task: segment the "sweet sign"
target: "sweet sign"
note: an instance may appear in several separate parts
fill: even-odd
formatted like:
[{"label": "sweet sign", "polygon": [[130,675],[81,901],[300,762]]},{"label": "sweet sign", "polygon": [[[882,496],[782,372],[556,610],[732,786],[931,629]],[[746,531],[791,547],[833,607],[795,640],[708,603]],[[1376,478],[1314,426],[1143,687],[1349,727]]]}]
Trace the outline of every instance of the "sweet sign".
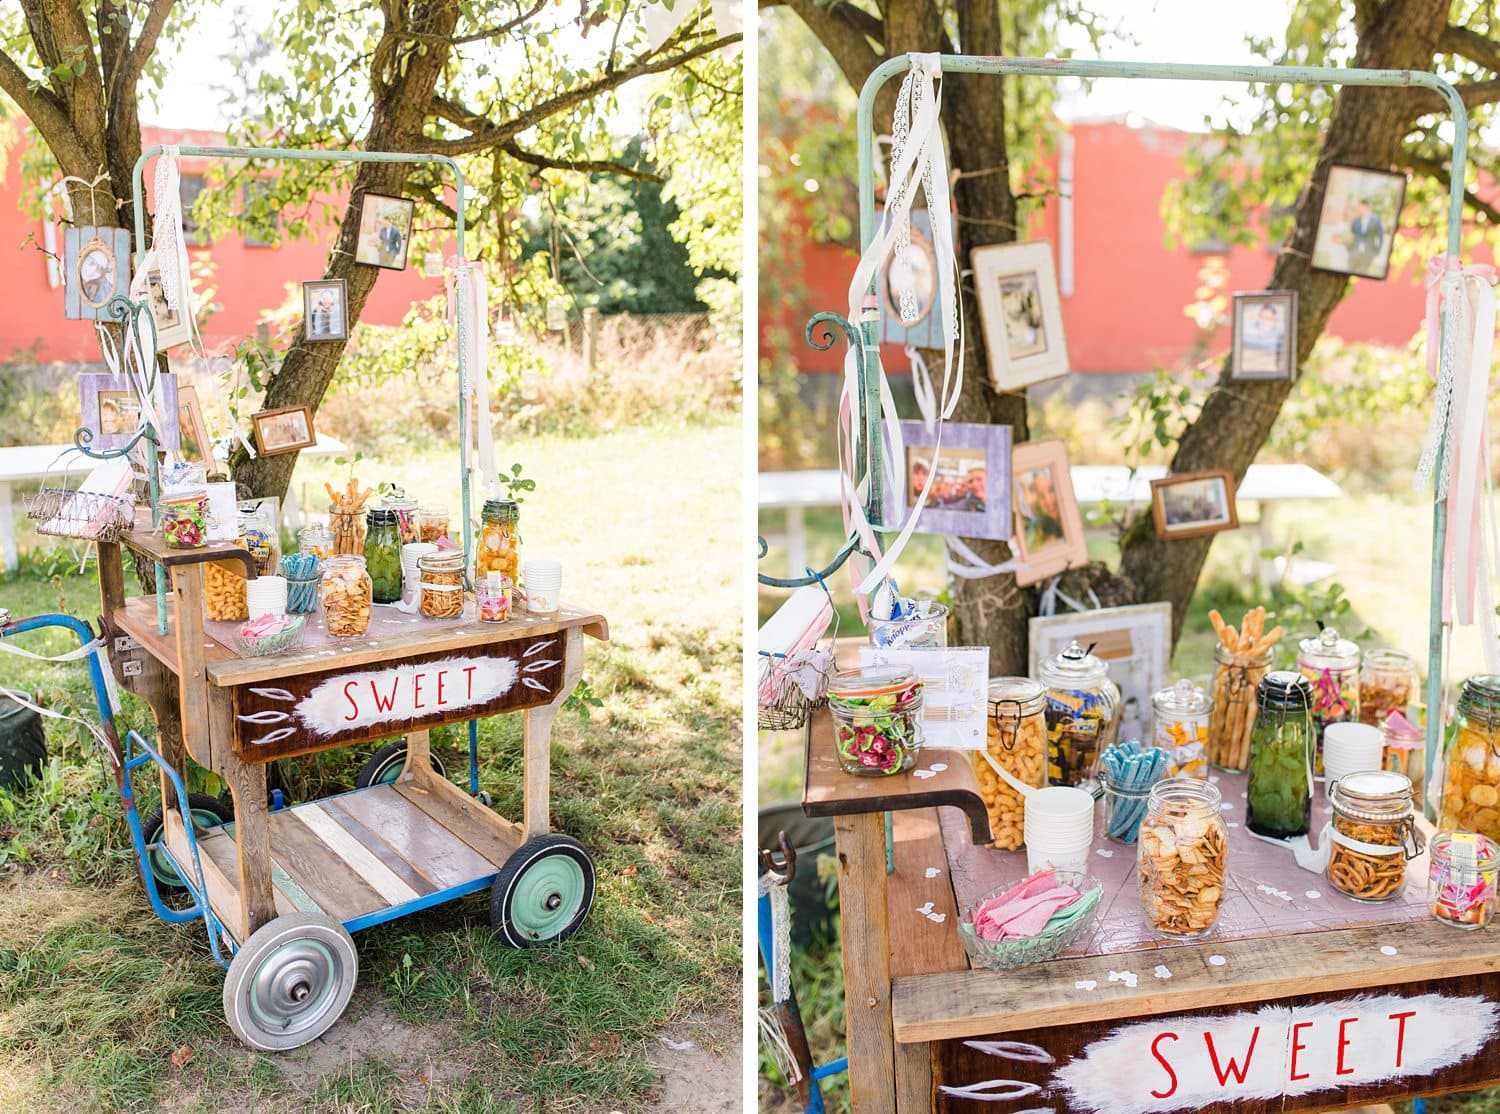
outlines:
[{"label": "sweet sign", "polygon": [[363,668],[339,669],[289,678],[281,684],[266,682],[242,686],[234,690],[235,752],[246,761],[264,761],[548,703],[561,691],[564,663],[564,640],[554,633],[529,641],[418,656],[395,663],[379,663]]},{"label": "sweet sign", "polygon": [[948,1111],[1023,1107],[1092,1114],[1166,1114],[1173,1111],[1318,1110],[1346,1097],[1365,1102],[1486,1083],[1500,1073],[1500,1007],[1493,975],[1403,986],[1386,992],[1289,1000],[1231,1009],[1037,1031],[1025,1042],[996,1039],[943,1042],[934,1058],[938,1109]]}]

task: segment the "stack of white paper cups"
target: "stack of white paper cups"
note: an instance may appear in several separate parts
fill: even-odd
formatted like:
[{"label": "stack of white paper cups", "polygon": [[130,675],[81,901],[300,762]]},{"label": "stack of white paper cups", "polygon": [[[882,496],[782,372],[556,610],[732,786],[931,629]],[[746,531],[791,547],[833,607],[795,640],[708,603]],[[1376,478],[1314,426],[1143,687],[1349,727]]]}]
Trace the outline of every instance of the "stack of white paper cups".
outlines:
[{"label": "stack of white paper cups", "polygon": [[1057,786],[1040,789],[1027,796],[1024,812],[1024,836],[1028,859],[1028,868],[1032,873],[1050,866],[1060,870],[1086,872],[1093,839],[1094,800],[1091,794],[1079,788]]},{"label": "stack of white paper cups", "polygon": [[267,615],[281,615],[285,613],[288,595],[288,585],[285,577],[278,575],[258,576],[246,582],[246,600],[249,620],[253,621]]},{"label": "stack of white paper cups", "polygon": [[402,580],[402,604],[411,604],[417,599],[420,574],[418,562],[422,556],[436,551],[436,544],[428,542],[410,542],[403,545],[401,550]]},{"label": "stack of white paper cups", "polygon": [[562,568],[560,561],[537,559],[524,561],[522,568],[522,576],[528,611],[533,613],[548,614],[557,611],[560,605],[560,591]]},{"label": "stack of white paper cups", "polygon": [[1335,722],[1325,726],[1323,741],[1323,762],[1327,786],[1345,775],[1382,768],[1384,736],[1378,727],[1354,722]]}]

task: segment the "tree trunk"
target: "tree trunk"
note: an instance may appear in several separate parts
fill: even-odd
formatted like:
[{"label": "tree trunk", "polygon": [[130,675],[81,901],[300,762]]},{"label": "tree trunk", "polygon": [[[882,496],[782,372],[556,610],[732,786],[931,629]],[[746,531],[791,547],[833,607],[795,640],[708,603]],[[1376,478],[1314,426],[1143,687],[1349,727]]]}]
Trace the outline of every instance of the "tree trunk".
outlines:
[{"label": "tree trunk", "polygon": [[[1382,168],[1393,165],[1412,124],[1410,92],[1401,88],[1341,87],[1336,96],[1330,122],[1314,173],[1297,206],[1293,232],[1281,252],[1266,289],[1298,291],[1297,367],[1302,366],[1348,288],[1348,277],[1310,270],[1311,258],[1329,165],[1336,161]],[[1266,440],[1292,385],[1290,381],[1230,381],[1228,359],[1198,418],[1183,433],[1170,468],[1175,473],[1228,468],[1237,484]],[[1140,601],[1169,601],[1173,609],[1172,639],[1175,647],[1213,536],[1166,541],[1156,537],[1150,515],[1142,515],[1123,539],[1121,571],[1138,585]],[[1359,37],[1353,67],[1429,70],[1449,10],[1447,0],[1402,0],[1372,7],[1368,20],[1359,20]]]}]

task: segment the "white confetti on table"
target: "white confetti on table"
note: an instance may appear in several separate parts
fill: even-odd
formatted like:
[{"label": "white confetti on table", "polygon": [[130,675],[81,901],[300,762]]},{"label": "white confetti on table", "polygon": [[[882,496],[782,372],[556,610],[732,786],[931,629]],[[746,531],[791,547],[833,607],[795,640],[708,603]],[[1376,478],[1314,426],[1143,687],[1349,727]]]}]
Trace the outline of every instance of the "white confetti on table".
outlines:
[{"label": "white confetti on table", "polygon": [[1100,848],[1096,849],[1096,854],[1105,858],[1111,858],[1114,852],[1111,848]]},{"label": "white confetti on table", "polygon": [[1307,898],[1315,900],[1321,897],[1320,891],[1313,889],[1305,892]]},{"label": "white confetti on table", "polygon": [[1225,965],[1227,961],[1222,955],[1213,954],[1208,957],[1208,962],[1212,965],[1217,966],[1221,966]]},{"label": "white confetti on table", "polygon": [[1075,981],[1075,988],[1081,990],[1090,991],[1096,989],[1098,984],[1095,980],[1080,979]]},{"label": "white confetti on table", "polygon": [[1398,954],[1398,949],[1391,945],[1383,945],[1379,950],[1383,955],[1392,956]]},{"label": "white confetti on table", "polygon": [[1154,969],[1154,974],[1157,979],[1169,979],[1173,976],[1169,968],[1164,965],[1157,965]]},{"label": "white confetti on table", "polygon": [[931,770],[935,773],[945,771],[949,767],[944,763],[936,763],[932,765]]},{"label": "white confetti on table", "polygon": [[1221,811],[1226,812],[1232,811],[1234,807],[1230,802],[1221,802]]},{"label": "white confetti on table", "polygon": [[924,873],[926,878],[931,879],[940,875],[940,869],[936,867],[927,867]]},{"label": "white confetti on table", "polygon": [[1138,984],[1138,977],[1136,973],[1129,971],[1118,971],[1110,970],[1108,977],[1110,982],[1122,982],[1129,988],[1135,988]]}]

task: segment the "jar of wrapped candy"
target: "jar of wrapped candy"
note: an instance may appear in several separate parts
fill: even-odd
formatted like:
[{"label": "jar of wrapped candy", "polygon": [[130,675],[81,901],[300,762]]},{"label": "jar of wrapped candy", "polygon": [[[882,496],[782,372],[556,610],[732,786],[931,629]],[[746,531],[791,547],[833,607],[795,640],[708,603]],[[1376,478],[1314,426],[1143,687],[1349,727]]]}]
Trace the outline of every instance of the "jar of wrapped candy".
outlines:
[{"label": "jar of wrapped candy", "polygon": [[1184,776],[1205,777],[1207,773],[1206,751],[1211,705],[1210,698],[1198,684],[1183,678],[1171,686],[1158,691],[1152,696],[1153,714],[1153,733],[1156,746],[1168,752],[1170,767],[1168,776]]},{"label": "jar of wrapped candy", "polygon": [[378,508],[367,512],[367,529],[364,547],[364,556],[367,570],[373,585],[373,597],[375,603],[394,603],[400,601],[402,588],[401,545],[397,517],[394,511]]},{"label": "jar of wrapped candy", "polygon": [[325,628],[329,634],[338,637],[353,637],[365,634],[370,621],[372,597],[372,583],[363,557],[354,555],[335,555],[324,563],[320,591],[320,596]]},{"label": "jar of wrapped candy", "polygon": [[389,493],[382,497],[381,508],[395,515],[397,532],[402,544],[419,541],[418,512],[418,500],[406,495],[400,488],[395,488]]},{"label": "jar of wrapped candy", "polygon": [[239,523],[240,534],[239,544],[251,554],[255,562],[257,576],[277,575],[280,555],[280,538],[278,517],[274,511],[274,501],[250,501],[240,504]]},{"label": "jar of wrapped candy", "polygon": [[1376,726],[1383,724],[1390,712],[1394,710],[1404,713],[1417,697],[1418,675],[1415,662],[1411,655],[1397,649],[1377,649],[1364,654],[1360,671],[1358,706],[1358,718],[1361,723]]},{"label": "jar of wrapped candy", "polygon": [[1300,640],[1296,667],[1311,683],[1313,695],[1313,719],[1315,730],[1315,773],[1321,777],[1323,730],[1330,723],[1359,719],[1359,680],[1361,657],[1359,648],[1353,641],[1341,637],[1333,627],[1323,629],[1318,637]]},{"label": "jar of wrapped candy", "polygon": [[446,505],[434,503],[421,505],[417,512],[417,517],[419,540],[425,543],[436,543],[439,538],[450,536],[450,525],[449,512]]},{"label": "jar of wrapped candy", "polygon": [[[1046,692],[1038,682],[1022,677],[991,678],[988,690],[989,716],[986,741],[987,753],[998,765],[1022,784],[1038,788],[1046,785],[1047,736],[1045,714]],[[1001,850],[1017,850],[1024,845],[1024,799],[1019,791],[999,775],[983,754],[976,752],[972,759],[980,794],[988,813],[993,845]]]},{"label": "jar of wrapped candy", "polygon": [[160,504],[162,534],[165,545],[173,549],[190,549],[203,547],[206,543],[208,508],[208,498],[206,493],[199,491],[189,491],[177,495],[162,497]]},{"label": "jar of wrapped candy", "polygon": [[463,582],[465,559],[461,549],[433,551],[418,558],[420,596],[418,609],[424,617],[438,619],[462,618],[464,602],[464,586]]},{"label": "jar of wrapped candy", "polygon": [[911,767],[922,744],[922,684],[910,667],[891,667],[870,667],[836,673],[830,681],[828,696],[839,762],[847,773],[863,776],[883,776],[899,773]]},{"label": "jar of wrapped candy", "polygon": [[1457,705],[1454,731],[1446,753],[1446,767],[1440,827],[1480,833],[1500,842],[1500,675],[1475,675],[1464,683]]},{"label": "jar of wrapped candy", "polygon": [[326,524],[314,523],[303,527],[298,533],[299,553],[314,555],[320,560],[325,560],[334,553],[333,536]]},{"label": "jar of wrapped candy", "polygon": [[1309,830],[1313,784],[1313,747],[1314,729],[1311,716],[1312,688],[1305,676],[1292,670],[1270,671],[1257,688],[1257,710],[1252,735],[1247,794],[1247,826],[1256,833],[1278,839],[1307,834]]},{"label": "jar of wrapped candy", "polygon": [[475,580],[492,571],[503,573],[514,585],[519,578],[519,562],[517,529],[519,512],[518,504],[508,499],[493,499],[485,502],[481,514],[481,528],[476,549]]},{"label": "jar of wrapped candy", "polygon": [[1487,837],[1471,832],[1443,831],[1434,836],[1430,848],[1430,858],[1428,898],[1432,915],[1441,922],[1464,929],[1482,928],[1488,921],[1493,908],[1500,865],[1500,847]]},{"label": "jar of wrapped candy", "polygon": [[1333,808],[1330,837],[1332,845],[1326,873],[1330,883],[1342,893],[1360,902],[1384,902],[1399,897],[1404,889],[1406,863],[1421,852],[1414,819],[1412,783],[1403,775],[1379,769],[1345,774],[1329,786],[1329,798]]},{"label": "jar of wrapped candy", "polygon": [[1037,677],[1047,690],[1045,715],[1048,741],[1048,784],[1073,787],[1092,780],[1100,751],[1113,740],[1120,703],[1119,690],[1111,680],[1104,662],[1086,650],[1075,640],[1059,653],[1041,663]]},{"label": "jar of wrapped candy", "polygon": [[934,600],[901,601],[905,607],[900,615],[886,620],[869,617],[868,624],[871,644],[878,647],[910,649],[919,648],[942,648],[947,646],[947,622],[950,612],[946,605]]},{"label": "jar of wrapped candy", "polygon": [[1215,768],[1232,773],[1242,773],[1247,769],[1250,755],[1251,736],[1256,714],[1256,693],[1260,683],[1276,660],[1274,646],[1257,655],[1236,653],[1219,643],[1214,648],[1215,668],[1212,681],[1210,717],[1206,749],[1208,763]]},{"label": "jar of wrapped candy", "polygon": [[1148,926],[1158,933],[1179,938],[1197,937],[1210,931],[1217,920],[1225,894],[1227,863],[1227,829],[1221,813],[1221,796],[1217,787],[1207,781],[1191,778],[1171,778],[1159,782],[1151,788],[1145,817],[1139,826],[1137,858],[1140,903]]},{"label": "jar of wrapped candy", "polygon": [[489,572],[476,583],[476,602],[479,620],[489,622],[504,622],[510,617],[512,601],[512,585],[503,574],[496,572]]}]

